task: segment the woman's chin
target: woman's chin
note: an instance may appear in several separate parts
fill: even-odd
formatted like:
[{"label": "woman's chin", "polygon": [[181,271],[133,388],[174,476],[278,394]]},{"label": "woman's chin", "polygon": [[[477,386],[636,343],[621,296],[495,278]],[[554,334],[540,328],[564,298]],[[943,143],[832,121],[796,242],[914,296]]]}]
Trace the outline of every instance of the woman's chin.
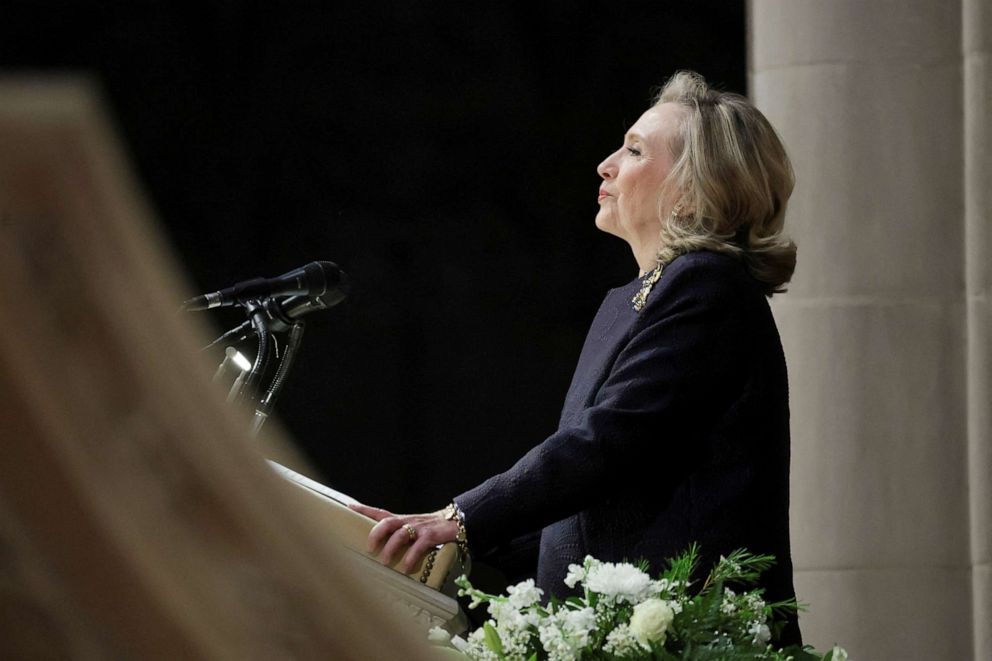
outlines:
[{"label": "woman's chin", "polygon": [[610,217],[606,214],[601,212],[596,216],[595,221],[596,227],[601,231],[618,236],[617,227]]}]

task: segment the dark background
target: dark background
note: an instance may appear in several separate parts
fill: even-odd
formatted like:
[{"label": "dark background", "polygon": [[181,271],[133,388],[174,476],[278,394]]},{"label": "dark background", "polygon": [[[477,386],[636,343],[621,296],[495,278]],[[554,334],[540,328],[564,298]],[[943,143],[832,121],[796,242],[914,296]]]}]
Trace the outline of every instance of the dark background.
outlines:
[{"label": "dark background", "polygon": [[[367,502],[403,511],[430,510],[503,468],[552,431],[587,327],[606,290],[632,280],[637,268],[625,243],[595,230],[597,163],[619,146],[624,130],[646,109],[653,91],[678,68],[692,68],[726,89],[745,92],[744,0],[680,2],[489,2],[267,3],[234,1],[82,3],[7,0],[0,10],[0,65],[6,71],[86,70],[99,80],[136,169],[182,264],[199,290],[212,291],[249,277],[277,275],[315,259],[333,260],[349,273],[354,284],[351,298],[338,308],[309,317],[302,355],[278,405],[279,415],[330,484]],[[214,315],[219,329],[240,322],[237,312]]]}]

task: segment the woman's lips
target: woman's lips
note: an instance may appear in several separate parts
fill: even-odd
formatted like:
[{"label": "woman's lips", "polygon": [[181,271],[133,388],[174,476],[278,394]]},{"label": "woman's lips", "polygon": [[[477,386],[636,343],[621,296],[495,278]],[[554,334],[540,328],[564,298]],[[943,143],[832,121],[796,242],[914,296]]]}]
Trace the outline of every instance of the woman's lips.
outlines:
[{"label": "woman's lips", "polygon": [[601,202],[604,198],[609,197],[607,193],[601,190],[600,189],[598,197],[598,201]]}]

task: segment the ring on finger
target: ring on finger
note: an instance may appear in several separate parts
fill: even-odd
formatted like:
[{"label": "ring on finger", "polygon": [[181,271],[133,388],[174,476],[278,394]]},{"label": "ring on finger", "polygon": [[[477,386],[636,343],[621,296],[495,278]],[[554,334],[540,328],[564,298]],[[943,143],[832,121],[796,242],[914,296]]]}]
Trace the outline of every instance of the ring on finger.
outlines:
[{"label": "ring on finger", "polygon": [[411,542],[415,540],[417,535],[417,531],[412,525],[408,524],[404,524],[402,527],[407,533]]}]

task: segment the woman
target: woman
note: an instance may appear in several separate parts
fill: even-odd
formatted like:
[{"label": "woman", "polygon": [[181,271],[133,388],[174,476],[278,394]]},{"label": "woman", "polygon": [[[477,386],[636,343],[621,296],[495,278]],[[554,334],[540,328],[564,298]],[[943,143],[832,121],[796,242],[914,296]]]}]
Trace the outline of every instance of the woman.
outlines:
[{"label": "woman", "polygon": [[[699,542],[705,564],[737,548],[775,555],[779,563],[762,580],[771,601],[794,596],[788,527],[789,427],[787,376],[781,344],[766,298],[782,290],[795,268],[796,246],[782,235],[785,209],[795,181],[783,146],[765,117],[743,97],[710,89],[699,75],[682,71],[670,79],[655,102],[628,131],[621,147],[600,164],[598,227],[627,241],[641,272],[637,280],[608,293],[587,336],[557,430],[505,472],[456,497],[445,511],[403,516],[364,506],[355,508],[378,520],[369,537],[369,548],[387,565],[402,557],[401,569],[411,570],[435,544],[463,539],[474,554],[484,553],[533,531],[541,530],[536,579],[546,595],[567,596],[564,580],[569,563],[580,563],[587,554],[604,561],[648,559],[653,574],[692,542]],[[779,642],[799,642],[798,625],[792,621]]]}]

